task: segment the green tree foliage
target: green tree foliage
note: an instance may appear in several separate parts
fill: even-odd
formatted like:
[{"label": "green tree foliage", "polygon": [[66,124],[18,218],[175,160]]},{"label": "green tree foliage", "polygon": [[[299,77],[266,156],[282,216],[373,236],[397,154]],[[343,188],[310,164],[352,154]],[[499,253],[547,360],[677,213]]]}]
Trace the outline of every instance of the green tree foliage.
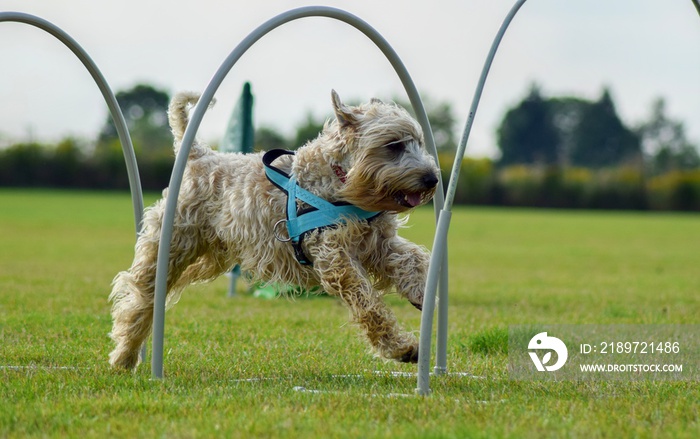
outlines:
[{"label": "green tree foliage", "polygon": [[[123,113],[129,129],[133,145],[138,157],[172,155],[172,138],[167,120],[167,110],[170,98],[168,93],[149,85],[140,84],[128,90],[117,92],[116,98]],[[96,148],[98,154],[112,154],[114,150],[121,149],[115,125],[109,114],[98,137]]]},{"label": "green tree foliage", "polygon": [[[457,144],[457,139],[455,136],[455,124],[456,122],[452,106],[449,102],[439,102],[432,99],[428,96],[423,96],[423,103],[431,126],[437,150],[441,152],[447,152],[456,150]],[[404,108],[415,118],[415,111],[410,103],[396,97],[393,101]]]},{"label": "green tree foliage", "polygon": [[584,113],[592,102],[575,97],[554,97],[547,99],[546,103],[550,107],[550,111],[555,128],[558,134],[558,146],[559,164],[563,166],[567,166],[571,165],[571,153],[577,140],[578,128],[581,122]]},{"label": "green tree foliage", "polygon": [[692,145],[686,137],[684,123],[667,118],[666,113],[666,103],[661,97],[653,102],[650,118],[638,126],[636,131],[641,141],[642,148],[648,159],[650,172],[655,175],[675,170],[686,170],[700,167],[700,157],[696,146]]},{"label": "green tree foliage", "polygon": [[295,137],[291,146],[293,150],[303,146],[308,142],[318,137],[323,128],[324,122],[316,119],[310,112],[307,115],[305,120],[297,127]]},{"label": "green tree foliage", "polygon": [[426,110],[438,151],[449,151],[456,150],[457,144],[457,140],[455,136],[455,125],[456,121],[453,112],[452,106],[447,102],[434,103],[429,98],[426,101],[427,108]]},{"label": "green tree foliage", "polygon": [[77,187],[81,185],[83,177],[81,174],[81,163],[84,159],[84,154],[85,146],[80,140],[73,138],[65,138],[58,143],[53,151],[52,164],[53,184],[57,186],[73,187]]},{"label": "green tree foliage", "polygon": [[501,150],[501,165],[508,165],[521,163],[546,165],[558,163],[559,134],[554,124],[554,115],[552,105],[543,99],[538,88],[533,85],[528,96],[514,108],[507,112],[497,132],[499,145]]},{"label": "green tree foliage", "polygon": [[49,160],[49,151],[46,146],[36,143],[21,143],[9,147],[0,151],[0,183],[4,186],[30,187],[37,186],[41,186],[41,182],[47,180],[49,172],[47,164]]},{"label": "green tree foliage", "polygon": [[501,151],[500,165],[524,164],[531,165],[570,165],[594,168],[601,168],[641,162],[640,144],[638,136],[623,124],[616,112],[612,98],[608,90],[604,90],[600,99],[596,102],[570,97],[544,99],[537,87],[533,86],[528,96],[515,107],[507,112],[498,130],[498,144]]},{"label": "green tree foliage", "polygon": [[609,91],[605,89],[600,99],[587,105],[582,109],[580,121],[573,130],[573,137],[572,148],[570,152],[570,160],[573,165],[594,168],[603,168],[628,163],[634,163],[641,164],[641,152],[639,139],[632,130],[624,126],[617,114]]},{"label": "green tree foliage", "polygon": [[254,151],[266,151],[274,149],[289,149],[289,141],[281,134],[271,127],[261,127],[255,130],[254,139]]},{"label": "green tree foliage", "polygon": [[73,138],[65,138],[56,145],[47,145],[36,143],[20,143],[0,151],[0,186],[39,187],[49,186],[64,187],[85,187],[89,177],[85,175],[84,163],[86,159],[84,153],[86,146],[83,141]]}]

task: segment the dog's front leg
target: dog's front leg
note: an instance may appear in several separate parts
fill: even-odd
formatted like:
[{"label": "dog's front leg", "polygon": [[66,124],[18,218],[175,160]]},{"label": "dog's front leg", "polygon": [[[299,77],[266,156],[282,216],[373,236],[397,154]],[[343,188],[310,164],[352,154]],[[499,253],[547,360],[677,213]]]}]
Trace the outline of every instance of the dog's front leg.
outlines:
[{"label": "dog's front leg", "polygon": [[359,325],[377,354],[385,358],[405,362],[416,362],[418,354],[418,341],[412,334],[402,331],[393,314],[383,302],[380,295],[372,286],[360,264],[342,250],[337,249],[324,255],[316,254],[314,258],[314,266],[320,275],[323,289],[330,294],[339,296],[351,312],[353,322]]},{"label": "dog's front leg", "polygon": [[389,240],[384,247],[384,252],[379,259],[375,269],[380,277],[387,280],[396,287],[398,294],[407,300],[421,311],[423,302],[424,292],[430,260],[430,254],[425,248],[403,238],[396,236]]}]

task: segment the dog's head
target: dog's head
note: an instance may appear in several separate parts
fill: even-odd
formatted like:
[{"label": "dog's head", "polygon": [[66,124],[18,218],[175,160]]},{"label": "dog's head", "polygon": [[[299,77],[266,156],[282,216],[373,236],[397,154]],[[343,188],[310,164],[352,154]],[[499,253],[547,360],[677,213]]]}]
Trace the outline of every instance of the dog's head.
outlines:
[{"label": "dog's head", "polygon": [[368,103],[356,107],[343,104],[337,93],[332,91],[332,100],[336,118],[327,128],[337,133],[342,143],[336,174],[346,182],[338,195],[343,199],[365,210],[403,212],[424,204],[432,199],[438,183],[439,170],[433,158],[426,151],[420,125],[401,107],[374,99]]}]

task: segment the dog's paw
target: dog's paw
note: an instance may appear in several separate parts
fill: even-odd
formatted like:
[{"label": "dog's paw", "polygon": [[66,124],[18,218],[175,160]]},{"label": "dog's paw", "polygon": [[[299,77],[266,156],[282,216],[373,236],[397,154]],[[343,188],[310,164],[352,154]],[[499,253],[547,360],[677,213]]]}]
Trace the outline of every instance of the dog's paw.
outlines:
[{"label": "dog's paw", "polygon": [[399,361],[403,363],[417,363],[418,361],[418,347],[416,347],[418,346],[412,347],[401,356],[398,360]]},{"label": "dog's paw", "polygon": [[136,369],[136,368],[140,362],[139,354],[139,350],[133,351],[129,351],[125,350],[115,349],[110,355],[109,362],[112,368],[116,370],[130,371]]},{"label": "dog's paw", "polygon": [[413,291],[410,293],[405,295],[404,298],[413,306],[420,311],[422,311],[424,300],[424,295],[422,290],[418,291]]}]

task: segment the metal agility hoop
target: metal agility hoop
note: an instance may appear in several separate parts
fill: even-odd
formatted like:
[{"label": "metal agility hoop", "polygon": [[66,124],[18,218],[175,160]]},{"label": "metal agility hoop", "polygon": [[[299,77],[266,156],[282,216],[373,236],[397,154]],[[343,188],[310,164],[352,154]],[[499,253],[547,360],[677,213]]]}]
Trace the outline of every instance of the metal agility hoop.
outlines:
[{"label": "metal agility hoop", "polygon": [[144,209],[141,185],[136,158],[126,122],[115,96],[104,77],[95,63],[85,50],[71,37],[57,26],[37,16],[18,12],[0,12],[0,22],[15,22],[27,24],[43,30],[58,39],[75,54],[86,68],[99,88],[107,104],[115,125],[125,158],[134,212],[135,229],[137,237],[141,227],[142,215]]},{"label": "metal agility hoop", "polygon": [[[518,0],[505,19],[494,40],[485,62],[472,102],[465,128],[455,156],[443,207],[438,216],[438,221],[433,246],[424,297],[435,297],[435,292],[438,287],[438,283],[442,266],[446,266],[446,259],[441,260],[443,249],[447,244],[447,235],[452,214],[451,210],[463,159],[465,154],[466,146],[487,77],[498,47],[509,25],[517,12],[526,0]],[[418,379],[416,392],[422,395],[430,394],[428,366],[427,361],[419,357],[418,372]],[[419,354],[423,353],[423,345],[430,346],[430,332],[432,328],[432,316],[422,314],[419,348]],[[439,307],[444,309],[443,314],[447,314],[447,304],[442,302],[440,295]],[[438,319],[438,330],[442,325],[446,325],[446,319]],[[446,334],[446,327],[441,332]]]},{"label": "metal agility hoop", "polygon": [[[294,9],[276,16],[261,25],[242,40],[223,62],[206,87],[192,113],[177,156],[171,177],[161,232],[156,274],[152,348],[152,377],[160,380],[163,376],[164,324],[165,305],[167,292],[167,273],[169,262],[169,251],[177,201],[187,159],[197,131],[205,112],[215,93],[233,66],[251,46],[269,32],[284,24],[298,19],[310,17],[323,17],[335,19],[351,25],[367,36],[382,52],[389,61],[401,80],[423,130],[428,151],[437,159],[437,152],[428,118],[416,87],[403,63],[388,42],[370,25],[356,16],[340,9],[318,6],[311,6]],[[429,364],[430,354],[430,333],[432,329],[432,317],[435,307],[435,291],[431,296],[426,292],[423,305],[421,331],[428,330],[428,342],[419,348],[419,364]],[[439,358],[436,370],[446,370],[446,334],[441,332],[438,336],[439,351],[443,353]],[[444,203],[442,180],[439,182],[434,201],[436,218]],[[447,304],[447,268],[438,272],[441,279],[441,302]],[[446,261],[446,245],[440,253],[439,262]],[[423,324],[426,315],[430,315],[429,328]],[[447,318],[446,307],[443,317]],[[425,373],[427,376],[427,367],[423,367]],[[440,327],[447,328],[446,322]]]}]

